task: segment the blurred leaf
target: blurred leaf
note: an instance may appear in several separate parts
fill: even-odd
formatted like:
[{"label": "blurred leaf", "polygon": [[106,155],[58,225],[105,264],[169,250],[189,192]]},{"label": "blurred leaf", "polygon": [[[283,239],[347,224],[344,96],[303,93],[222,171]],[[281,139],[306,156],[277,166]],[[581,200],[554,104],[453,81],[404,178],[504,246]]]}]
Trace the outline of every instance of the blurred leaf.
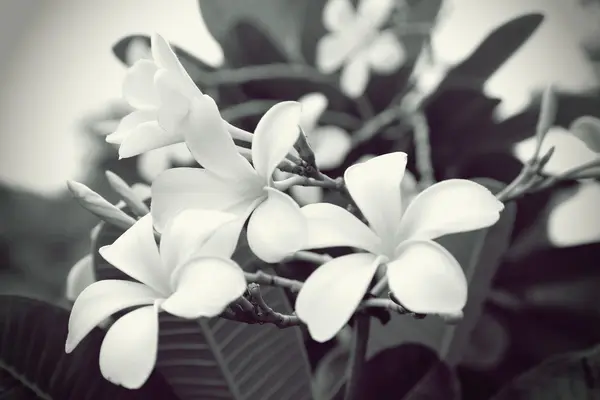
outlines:
[{"label": "blurred leaf", "polygon": [[600,396],[600,346],[583,351],[558,355],[551,358],[516,379],[499,392],[493,399],[498,400],[580,400],[595,399]]},{"label": "blurred leaf", "polygon": [[344,346],[338,345],[329,351],[319,362],[313,374],[313,384],[315,400],[333,400],[340,391],[344,387],[345,381],[345,376],[350,356],[350,352],[348,348]]},{"label": "blurred leaf", "polygon": [[[161,313],[157,369],[171,385],[182,400],[204,398],[265,399],[311,399],[310,371],[300,330],[296,328],[280,329],[271,324],[253,325],[217,318],[193,320],[181,319],[166,313]],[[92,248],[97,279],[131,279],[105,261],[97,252],[100,247],[113,243],[124,231],[104,223]],[[267,304],[277,311],[291,315],[292,309],[283,289],[265,286],[260,290]],[[238,257],[249,257],[243,239],[236,253]],[[238,258],[239,262],[250,269],[256,268],[255,261],[244,262]]]},{"label": "blurred leaf", "polygon": [[[515,204],[507,204],[498,223],[487,229],[450,235],[441,238],[437,241],[450,251],[457,259],[463,268],[469,283],[469,297],[464,310],[464,318],[457,326],[448,325],[436,316],[429,316],[421,321],[403,315],[393,315],[389,323],[384,326],[374,322],[371,331],[371,336],[368,354],[372,355],[382,349],[404,343],[413,342],[424,344],[435,350],[443,360],[454,366],[460,361],[471,332],[477,321],[497,267],[508,245],[516,210]],[[504,185],[492,180],[482,179],[478,181],[495,193],[499,192]]]},{"label": "blurred leaf", "polygon": [[67,310],[36,300],[15,296],[0,295],[0,376],[0,397],[14,399],[82,400],[129,399],[140,399],[159,398],[167,400],[177,398],[161,377],[153,373],[143,387],[137,390],[130,390],[112,384],[101,375],[99,367],[99,353],[104,334],[99,328],[93,329],[71,354],[66,354],[64,350],[67,334],[69,314]]}]

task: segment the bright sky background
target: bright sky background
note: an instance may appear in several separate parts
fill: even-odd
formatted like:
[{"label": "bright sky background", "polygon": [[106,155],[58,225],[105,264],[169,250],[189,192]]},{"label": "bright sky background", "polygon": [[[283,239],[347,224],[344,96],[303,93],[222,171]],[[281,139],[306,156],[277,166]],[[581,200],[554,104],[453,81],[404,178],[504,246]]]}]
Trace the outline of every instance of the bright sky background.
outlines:
[{"label": "bright sky background", "polygon": [[[76,122],[84,113],[98,109],[107,100],[119,97],[124,68],[112,55],[110,48],[119,39],[126,34],[159,32],[172,41],[211,64],[218,64],[222,57],[219,47],[207,32],[201,20],[196,0],[118,0],[88,1],[54,0],[49,1],[14,0],[1,2],[0,14],[9,19],[15,4],[31,4],[37,9],[32,13],[23,13],[23,24],[15,24],[12,32],[1,31],[0,87],[0,179],[36,192],[52,195],[63,191],[65,179],[80,179],[85,171],[85,160],[89,158],[89,151]],[[490,92],[505,99],[503,110],[506,116],[516,111],[525,104],[532,89],[539,88],[550,82],[559,82],[563,87],[577,90],[597,84],[593,75],[576,46],[579,35],[595,22],[582,13],[573,11],[573,0],[453,0],[455,12],[450,20],[440,28],[438,46],[440,57],[448,61],[460,60],[487,33],[497,25],[524,11],[540,9],[546,13],[547,21],[527,45],[496,74],[486,87]],[[12,51],[6,50],[8,41],[14,37]]]}]

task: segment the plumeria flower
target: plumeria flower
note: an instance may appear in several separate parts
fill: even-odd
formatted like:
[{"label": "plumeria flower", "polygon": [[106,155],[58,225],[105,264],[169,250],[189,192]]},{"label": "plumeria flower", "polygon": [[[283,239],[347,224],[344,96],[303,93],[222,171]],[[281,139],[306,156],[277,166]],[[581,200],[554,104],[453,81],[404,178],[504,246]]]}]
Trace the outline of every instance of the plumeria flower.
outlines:
[{"label": "plumeria flower", "polygon": [[297,298],[295,307],[298,317],[307,324],[311,337],[320,342],[330,340],[347,322],[359,304],[380,264],[386,264],[389,287],[402,305],[413,312],[454,315],[462,310],[467,300],[467,282],[460,264],[447,250],[432,240],[444,235],[485,228],[497,222],[503,206],[488,189],[472,181],[456,179],[444,181],[433,185],[418,194],[403,213],[400,186],[406,167],[407,157],[405,153],[397,152],[380,156],[348,168],[344,176],[349,193],[369,223],[370,227],[340,206],[323,203],[307,205],[301,209],[308,222],[308,242],[306,248],[321,248],[347,246],[363,249],[367,252],[342,256],[320,266],[305,282]]},{"label": "plumeria flower", "polygon": [[316,67],[324,73],[331,73],[343,66],[340,84],[342,89],[349,97],[356,98],[363,94],[367,86],[371,70],[381,74],[390,74],[398,70],[405,61],[406,55],[403,47],[392,29],[380,30],[389,19],[395,6],[395,0],[360,0],[355,10],[350,0],[328,0],[323,9],[323,23],[330,32],[320,39],[317,45],[316,56]]},{"label": "plumeria flower", "polygon": [[65,350],[69,354],[95,326],[116,312],[132,307],[139,307],[116,320],[107,332],[100,349],[100,369],[103,376],[113,383],[131,389],[139,388],[146,382],[156,362],[158,341],[158,313],[163,310],[178,317],[192,319],[217,316],[234,300],[243,294],[246,284],[243,272],[230,258],[229,246],[222,241],[214,241],[212,236],[217,228],[230,221],[234,216],[225,213],[196,210],[186,210],[170,221],[163,234],[159,246],[155,243],[151,215],[143,217],[112,244],[99,249],[101,256],[118,269],[138,281],[104,280],[91,284],[79,296],[73,306],[70,317]]},{"label": "plumeria flower", "polygon": [[277,166],[285,157],[297,140],[301,109],[298,102],[282,102],[269,109],[257,124],[251,148],[253,166],[239,153],[221,118],[215,102],[207,95],[195,100],[190,115],[191,124],[200,121],[207,129],[199,134],[187,132],[184,139],[195,158],[204,168],[176,168],[165,171],[153,182],[151,210],[157,231],[162,232],[167,221],[183,209],[194,208],[221,210],[234,213],[239,216],[238,222],[227,226],[239,235],[244,223],[248,218],[247,235],[249,246],[256,256],[267,262],[276,262],[300,249],[304,244],[306,233],[306,223],[296,202],[289,196],[274,188],[273,173]]},{"label": "plumeria flower", "polygon": [[[135,110],[121,120],[116,131],[106,138],[107,142],[119,145],[119,157],[124,158],[131,157],[148,151],[184,141],[184,133],[191,129],[198,131],[203,125],[190,125],[187,118],[193,101],[204,96],[186,71],[169,45],[160,35],[154,34],[151,39],[151,49],[152,59],[140,59],[130,67],[124,80],[122,89],[124,98]],[[236,139],[250,140],[251,135],[222,121],[224,125],[230,128],[231,133]]]},{"label": "plumeria flower", "polygon": [[[297,101],[301,104],[302,110],[300,120],[300,124],[315,155],[317,165],[320,170],[329,170],[340,166],[351,149],[351,137],[345,130],[337,126],[330,125],[326,126],[318,126],[318,122],[321,116],[328,106],[328,100],[326,96],[321,93],[314,92],[303,96]],[[290,188],[290,192],[294,198],[302,204],[308,204],[321,201],[323,197],[323,192],[322,188],[314,186],[294,186]],[[293,174],[277,171],[276,175],[278,179],[290,178]]]}]

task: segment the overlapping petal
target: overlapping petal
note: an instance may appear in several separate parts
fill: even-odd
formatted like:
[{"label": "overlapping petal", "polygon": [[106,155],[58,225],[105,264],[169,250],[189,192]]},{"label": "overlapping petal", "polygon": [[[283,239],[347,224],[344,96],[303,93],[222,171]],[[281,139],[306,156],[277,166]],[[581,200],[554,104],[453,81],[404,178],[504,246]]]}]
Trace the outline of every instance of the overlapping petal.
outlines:
[{"label": "overlapping petal", "polygon": [[348,40],[348,35],[344,32],[340,33],[335,33],[327,34],[318,41],[316,49],[316,57],[315,62],[317,69],[323,73],[328,74],[333,72],[340,68],[351,52],[355,45],[352,40]]},{"label": "overlapping petal", "polygon": [[399,225],[396,238],[396,244],[409,238],[418,239],[434,239],[447,234],[470,231],[484,228],[495,224],[499,219],[504,206],[487,188],[473,181],[460,179],[451,179],[434,184],[416,196],[405,212]]},{"label": "overlapping petal", "polygon": [[157,121],[157,114],[156,110],[136,110],[121,119],[115,131],[106,137],[106,142],[114,144],[121,144],[124,138],[134,129],[139,125],[146,122]]},{"label": "overlapping petal", "polygon": [[87,254],[72,267],[68,274],[66,282],[66,298],[71,301],[75,301],[77,297],[81,294],[83,290],[92,284],[96,281],[94,271],[93,263],[91,254]]},{"label": "overlapping petal", "polygon": [[310,93],[303,96],[298,100],[301,106],[301,114],[299,123],[307,137],[311,137],[320,117],[327,107],[328,103],[327,97],[321,93],[316,92],[314,93]]},{"label": "overlapping petal", "polygon": [[167,70],[160,70],[155,74],[154,84],[160,100],[161,106],[158,112],[158,122],[162,128],[169,132],[175,132],[181,129],[181,125],[189,112],[190,104],[190,100],[186,97],[182,91],[181,84],[177,79],[175,74]]},{"label": "overlapping petal", "polygon": [[323,201],[323,189],[319,187],[313,186],[292,186],[290,189],[290,193],[295,200],[301,205],[305,205],[317,203]]},{"label": "overlapping petal", "polygon": [[382,74],[390,74],[398,70],[404,63],[406,59],[406,54],[403,46],[391,29],[387,29],[380,33],[369,47],[368,52],[369,63],[373,70]]},{"label": "overlapping petal", "polygon": [[165,131],[159,124],[157,120],[145,122],[138,125],[123,137],[119,150],[119,158],[127,158],[135,156],[150,150],[160,148],[180,142],[183,140],[181,133],[176,131]]},{"label": "overlapping petal", "polygon": [[105,260],[124,273],[146,285],[158,292],[164,294],[169,293],[168,276],[162,265],[157,246],[154,238],[152,220],[151,214],[149,214],[139,219],[131,228],[126,231],[111,245],[104,246],[99,249],[99,253]]},{"label": "overlapping petal", "polygon": [[324,5],[322,17],[324,26],[329,30],[334,32],[342,30],[356,21],[356,12],[350,0],[328,0]]},{"label": "overlapping petal", "polygon": [[395,0],[360,0],[358,4],[357,11],[358,17],[360,20],[367,21],[369,25],[373,29],[379,29],[390,17],[395,5]]},{"label": "overlapping petal", "polygon": [[230,303],[241,296],[246,289],[246,283],[243,271],[236,263],[229,259],[205,257],[191,259],[176,271],[173,277],[173,283],[175,291],[161,306],[165,311],[182,318],[214,317],[221,313]]},{"label": "overlapping petal", "polygon": [[597,153],[600,153],[600,119],[592,116],[583,116],[578,118],[570,125],[569,130],[586,144],[589,149]]},{"label": "overlapping petal", "polygon": [[348,190],[361,211],[380,238],[392,238],[402,217],[401,183],[406,168],[407,154],[400,152],[395,152],[373,158],[363,163],[355,164],[346,170],[344,177]]},{"label": "overlapping petal", "polygon": [[352,143],[350,135],[344,130],[336,126],[325,126],[314,129],[313,135],[315,144],[313,149],[317,163],[320,169],[326,170],[338,167],[345,159],[352,147]]},{"label": "overlapping petal", "polygon": [[106,379],[116,385],[120,385],[129,389],[138,389],[146,382],[155,366],[157,356],[158,340],[158,315],[155,305],[140,308],[130,312],[117,320],[109,329],[100,348],[100,371]]},{"label": "overlapping petal", "polygon": [[306,247],[308,249],[315,249],[331,247],[354,247],[377,253],[381,251],[381,241],[374,232],[351,213],[340,207],[332,204],[325,203],[309,204],[301,208],[302,213],[306,219],[308,229]]},{"label": "overlapping petal", "polygon": [[299,102],[287,101],[278,103],[269,109],[263,116],[258,123],[256,127],[252,144],[252,160],[257,173],[265,181],[271,182],[273,172],[277,166],[285,157],[293,146],[297,139],[300,132],[299,128],[301,112],[301,106]]},{"label": "overlapping petal", "polygon": [[115,313],[129,307],[151,304],[160,296],[156,291],[140,283],[120,280],[104,280],[94,283],[84,289],[75,302],[71,311],[68,328],[68,334],[64,350],[69,354],[91,330],[101,322]]},{"label": "overlapping petal", "polygon": [[342,71],[340,79],[340,85],[343,92],[351,98],[356,98],[362,95],[366,90],[370,76],[369,60],[368,55],[368,50],[363,49],[358,52],[347,62]]},{"label": "overlapping petal", "polygon": [[377,269],[379,262],[377,256],[366,253],[359,253],[344,256],[334,259],[320,266],[308,277],[298,295],[295,305],[296,314],[307,326],[312,338],[320,343],[332,339],[339,330],[347,323],[362,299]]},{"label": "overlapping petal", "polygon": [[153,61],[144,59],[138,61],[129,68],[123,81],[122,92],[125,99],[132,107],[140,109],[149,108],[155,108],[159,107],[160,103],[154,84],[154,77],[159,68]]},{"label": "overlapping petal", "polygon": [[176,55],[166,40],[161,35],[154,33],[151,38],[151,50],[153,58],[160,67],[177,74],[181,82],[181,86],[184,93],[189,98],[202,94],[178,59]]},{"label": "overlapping petal", "polygon": [[306,242],[307,236],[307,225],[298,205],[290,196],[272,188],[266,188],[268,197],[253,212],[248,223],[247,232],[249,246],[255,255],[264,261],[270,263],[277,262],[290,255],[302,249]]},{"label": "overlapping petal", "polygon": [[455,258],[445,249],[440,245],[431,241],[407,241],[401,246],[397,259],[387,264],[387,273],[390,289],[403,306],[412,312],[423,313],[453,314],[462,310],[467,300],[467,281],[462,269]]}]

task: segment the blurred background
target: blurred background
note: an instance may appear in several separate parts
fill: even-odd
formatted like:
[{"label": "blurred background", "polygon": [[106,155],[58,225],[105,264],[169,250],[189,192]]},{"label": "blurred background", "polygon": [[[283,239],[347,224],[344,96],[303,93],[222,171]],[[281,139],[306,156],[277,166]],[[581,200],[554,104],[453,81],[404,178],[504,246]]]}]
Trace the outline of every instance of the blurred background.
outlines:
[{"label": "blurred background", "polygon": [[[165,166],[165,154],[144,160],[117,160],[116,149],[104,141],[104,136],[128,110],[119,98],[126,66],[111,50],[125,36],[159,33],[209,67],[253,62],[250,56],[244,61],[228,59],[203,22],[197,0],[106,0],[102,2],[55,0],[4,0],[0,2],[0,214],[0,293],[22,294],[59,303],[63,301],[66,278],[71,267],[90,250],[90,231],[99,221],[71,199],[64,182],[71,179],[83,182],[115,203],[117,199],[105,180],[104,170],[111,169],[131,183],[146,182]],[[431,46],[434,62],[419,74],[420,85],[433,89],[451,71],[460,72],[450,90],[435,95],[425,110],[430,124],[433,164],[437,178],[486,176],[507,183],[517,174],[527,156],[528,139],[533,135],[541,90],[551,83],[559,93],[558,127],[566,128],[579,115],[600,115],[600,2],[588,0],[444,0],[440,19],[431,32]],[[551,354],[584,348],[600,341],[600,264],[600,223],[597,212],[600,201],[597,179],[584,188],[568,185],[556,192],[536,195],[521,201],[509,253],[499,268],[473,347],[464,360],[462,379],[477,389],[480,381],[493,388]],[[481,53],[472,57],[481,42],[503,23],[531,11],[544,14],[544,22],[516,47],[509,38],[499,37]],[[362,155],[392,150],[378,142],[349,154],[347,163],[355,162]],[[580,223],[556,225],[554,234],[548,231],[555,219]],[[489,66],[484,62],[497,55],[501,65]],[[421,16],[436,15],[424,5]],[[458,131],[461,135],[450,144],[447,139]],[[421,0],[423,4],[430,2],[437,10],[440,1]],[[297,99],[282,92],[278,99]],[[565,153],[566,165],[574,159]],[[577,327],[586,330],[573,335]]]}]

